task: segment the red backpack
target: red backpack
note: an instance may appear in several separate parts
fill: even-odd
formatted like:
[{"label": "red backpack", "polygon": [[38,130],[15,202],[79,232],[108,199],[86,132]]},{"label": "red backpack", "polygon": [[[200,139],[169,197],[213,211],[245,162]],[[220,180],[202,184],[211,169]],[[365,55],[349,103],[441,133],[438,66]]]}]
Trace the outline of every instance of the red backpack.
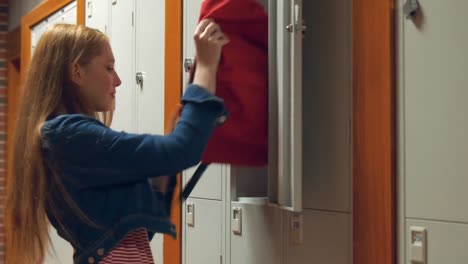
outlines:
[{"label": "red backpack", "polygon": [[[228,37],[230,42],[223,47],[220,63],[218,69],[216,95],[224,100],[226,108],[229,114],[226,122],[215,130],[209,141],[202,158],[202,162],[182,193],[183,200],[187,198],[209,163],[221,163],[242,166],[265,166],[268,162],[268,17],[262,5],[255,0],[205,0],[202,4],[199,20],[210,18],[220,25],[221,29]],[[192,78],[197,66],[193,66],[191,74]]]}]

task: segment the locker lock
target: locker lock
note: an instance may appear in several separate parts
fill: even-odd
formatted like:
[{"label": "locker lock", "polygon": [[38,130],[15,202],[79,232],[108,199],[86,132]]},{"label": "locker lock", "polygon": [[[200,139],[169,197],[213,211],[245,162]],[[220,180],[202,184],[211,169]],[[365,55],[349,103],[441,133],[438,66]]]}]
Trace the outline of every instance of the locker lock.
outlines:
[{"label": "locker lock", "polygon": [[231,224],[232,232],[236,235],[242,235],[242,209],[237,207],[234,207],[232,210],[232,217]]},{"label": "locker lock", "polygon": [[190,71],[193,66],[194,62],[193,58],[185,58],[184,61],[184,68],[185,72],[190,72]]},{"label": "locker lock", "polygon": [[403,7],[403,11],[406,16],[407,19],[411,19],[410,18],[415,16],[420,7],[418,0],[406,0],[406,2]]},{"label": "locker lock", "polygon": [[186,222],[189,227],[194,227],[194,204],[192,203],[187,203],[186,212]]},{"label": "locker lock", "polygon": [[145,72],[137,72],[136,75],[136,83],[142,86],[143,86],[143,81],[145,76]]},{"label": "locker lock", "polygon": [[304,20],[302,25],[296,24],[289,24],[286,28],[289,33],[292,33],[302,31],[302,32],[304,35],[307,29],[307,25],[306,27],[305,22]]}]

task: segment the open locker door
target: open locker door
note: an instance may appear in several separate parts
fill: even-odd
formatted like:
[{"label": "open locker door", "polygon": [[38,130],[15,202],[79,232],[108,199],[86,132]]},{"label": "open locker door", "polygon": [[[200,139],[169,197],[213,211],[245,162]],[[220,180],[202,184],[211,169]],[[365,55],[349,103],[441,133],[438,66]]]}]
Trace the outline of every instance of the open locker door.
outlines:
[{"label": "open locker door", "polygon": [[302,212],[302,38],[304,26],[302,16],[302,0],[269,0],[269,105],[270,114],[269,127],[269,200],[270,204],[289,211]]}]

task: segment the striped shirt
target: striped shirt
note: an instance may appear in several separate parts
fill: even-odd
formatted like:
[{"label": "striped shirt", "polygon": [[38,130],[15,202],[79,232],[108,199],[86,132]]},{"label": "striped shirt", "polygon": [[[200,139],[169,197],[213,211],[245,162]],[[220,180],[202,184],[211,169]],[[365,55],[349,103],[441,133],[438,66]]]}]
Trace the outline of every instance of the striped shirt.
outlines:
[{"label": "striped shirt", "polygon": [[145,228],[142,228],[135,230],[125,236],[123,240],[102,260],[98,263],[103,264],[154,264],[153,258],[151,250],[147,232]]}]

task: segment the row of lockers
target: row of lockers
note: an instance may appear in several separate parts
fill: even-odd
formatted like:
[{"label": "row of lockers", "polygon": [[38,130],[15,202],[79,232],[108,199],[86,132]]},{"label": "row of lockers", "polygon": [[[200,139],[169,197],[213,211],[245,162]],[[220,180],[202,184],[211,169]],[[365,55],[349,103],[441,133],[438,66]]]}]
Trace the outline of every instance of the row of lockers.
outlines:
[{"label": "row of lockers", "polygon": [[[275,5],[280,10],[287,8],[293,12],[295,3],[303,5],[302,11],[307,28],[302,45],[302,115],[302,211],[299,215],[268,204],[270,175],[267,168],[245,168],[216,164],[209,167],[183,207],[183,264],[217,264],[222,263],[241,264],[280,264],[325,263],[352,264],[351,158],[351,41],[351,1],[260,1],[268,12],[272,11],[271,5]],[[184,58],[191,58],[194,53],[192,35],[197,23],[202,0],[184,0]],[[278,25],[277,41],[281,41],[281,36],[289,37],[282,33],[283,27]],[[184,182],[188,181],[194,169],[184,171]],[[284,72],[290,71],[285,67]]]}]

